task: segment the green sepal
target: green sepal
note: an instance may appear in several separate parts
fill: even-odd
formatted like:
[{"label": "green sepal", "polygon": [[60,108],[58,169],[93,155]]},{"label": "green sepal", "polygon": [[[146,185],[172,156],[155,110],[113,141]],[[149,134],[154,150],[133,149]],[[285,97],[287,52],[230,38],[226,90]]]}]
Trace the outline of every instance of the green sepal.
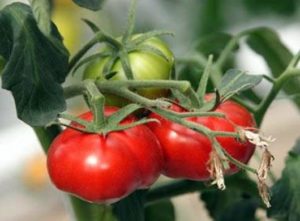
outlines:
[{"label": "green sepal", "polygon": [[174,36],[174,33],[167,31],[161,31],[155,30],[153,31],[152,31],[144,33],[141,35],[132,40],[132,43],[136,45],[138,45],[142,43],[151,38],[156,37],[163,35],[169,35]]},{"label": "green sepal", "polygon": [[[139,45],[135,47],[131,50],[134,51],[140,51],[150,53],[158,56],[161,57],[168,62],[171,62],[167,56],[162,52],[158,49],[154,47],[147,45]],[[131,52],[130,50],[129,52]]]},{"label": "green sepal", "polygon": [[79,62],[78,63],[74,68],[72,72],[73,72],[73,74],[81,67],[86,64],[95,60],[102,59],[103,59],[112,55],[112,53],[110,52],[100,52],[102,53],[97,53],[89,56],[83,59]]},{"label": "green sepal", "polygon": [[263,77],[262,75],[250,75],[245,72],[235,69],[229,69],[225,74],[222,79],[220,84],[217,88],[220,94],[222,102],[229,99],[233,96],[241,92],[252,88],[258,84],[262,81]]},{"label": "green sepal", "polygon": [[96,33],[102,30],[93,22],[87,19],[82,19],[85,24],[95,33]]}]

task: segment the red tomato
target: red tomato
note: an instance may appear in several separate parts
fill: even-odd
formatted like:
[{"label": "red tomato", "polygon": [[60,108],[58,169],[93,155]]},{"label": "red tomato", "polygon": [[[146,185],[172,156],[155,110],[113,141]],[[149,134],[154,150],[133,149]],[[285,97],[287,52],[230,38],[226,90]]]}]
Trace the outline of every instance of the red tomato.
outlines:
[{"label": "red tomato", "polygon": [[[71,129],[67,129],[60,134],[54,141],[49,149],[47,162],[49,175],[52,181],[58,189],[68,192],[90,202],[115,202],[133,192],[134,190],[148,187],[157,179],[161,172],[163,160],[159,142],[149,128],[144,125],[140,125],[122,131],[110,132],[107,135],[86,133],[81,132]],[[90,121],[94,117],[90,111],[80,116],[83,119]],[[106,107],[105,114],[109,115],[116,111],[118,108]],[[133,123],[136,119],[131,116],[121,122],[121,124]]]},{"label": "red tomato", "polygon": [[[167,176],[175,178],[184,178],[194,180],[206,180],[210,179],[210,175],[207,169],[209,159],[212,148],[210,141],[207,137],[193,130],[163,118],[155,113],[153,113],[148,117],[160,120],[160,124],[156,123],[151,123],[148,125],[160,141],[164,153],[165,161],[165,166],[162,172]],[[207,117],[193,117],[187,118],[187,120],[201,124],[215,131],[226,131],[230,132],[235,131],[237,126],[244,127],[254,127],[255,123],[250,113],[243,107],[232,101],[226,101],[218,106],[215,111],[224,113],[227,118]],[[248,142],[242,143],[231,137],[218,137],[217,139],[223,148],[234,158],[244,163],[248,162],[254,151],[255,147]],[[238,171],[237,167],[231,164],[229,169],[225,174],[231,174]],[[185,112],[185,110],[176,105],[172,105],[171,110],[178,112]]]}]

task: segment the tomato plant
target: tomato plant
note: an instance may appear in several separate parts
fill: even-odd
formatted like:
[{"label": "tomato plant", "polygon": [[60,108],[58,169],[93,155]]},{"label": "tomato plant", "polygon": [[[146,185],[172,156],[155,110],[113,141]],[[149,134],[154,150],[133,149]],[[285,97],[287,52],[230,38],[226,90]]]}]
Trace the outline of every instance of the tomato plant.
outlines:
[{"label": "tomato plant", "polygon": [[[159,144],[156,138],[148,128],[142,124],[122,131],[110,132],[105,135],[84,133],[70,128],[65,130],[54,140],[49,149],[48,156],[48,170],[52,181],[59,189],[76,195],[81,198],[91,202],[107,202],[111,203],[120,200],[135,190],[148,187],[157,179],[160,174],[162,166],[162,155]],[[81,115],[80,118],[89,121],[93,120],[93,115],[90,111]],[[115,112],[117,108],[109,107],[105,107],[105,114],[108,116]],[[120,124],[128,124],[135,121],[134,117],[129,117]]]},{"label": "tomato plant", "polygon": [[[201,198],[212,217],[217,221],[232,220],[256,220],[257,208],[264,210],[269,217],[280,220],[300,220],[298,191],[299,183],[295,178],[299,173],[299,144],[290,152],[281,178],[272,177],[271,165],[274,159],[269,148],[274,139],[261,133],[261,125],[269,107],[282,89],[289,95],[297,95],[300,72],[298,65],[300,53],[293,55],[272,29],[264,27],[248,29],[233,35],[216,33],[195,39],[198,43],[189,54],[180,53],[175,61],[172,51],[159,37],[170,32],[157,30],[135,34],[136,0],[131,1],[127,25],[122,37],[114,37],[91,21],[84,18],[84,23],[92,30],[91,37],[71,58],[63,40],[61,27],[51,21],[51,5],[56,1],[30,1],[30,5],[21,3],[13,3],[0,10],[0,72],[3,88],[11,91],[15,101],[18,118],[33,128],[48,158],[48,169],[51,180],[57,188],[71,194],[71,204],[77,221],[100,220],[108,216],[109,220],[128,221],[158,220],[171,221],[176,220],[175,208],[170,198],[192,192],[201,193]],[[235,68],[234,55],[242,41],[255,52],[262,56],[270,68],[270,75],[249,74]],[[77,95],[84,101],[89,111],[79,116],[69,114],[71,107],[67,101]],[[95,11],[103,6],[103,0],[73,0],[78,6]],[[264,96],[256,94],[255,87],[264,79],[268,80],[272,88]],[[108,107],[112,96],[122,103],[122,108]],[[258,163],[257,168],[247,164],[255,150]],[[163,183],[158,178],[161,173],[173,178]],[[79,72],[85,76],[79,80],[73,74]],[[186,41],[178,44],[194,45]],[[208,186],[207,181],[218,186]],[[201,19],[202,24],[210,19]],[[299,99],[294,100],[299,107]],[[268,174],[272,178],[269,183]],[[208,6],[213,3],[207,1]]]},{"label": "tomato plant", "polygon": [[[210,155],[212,151],[212,144],[208,137],[191,129],[173,122],[162,117],[154,113],[148,117],[158,119],[159,123],[153,122],[148,125],[158,138],[162,146],[165,158],[165,165],[163,173],[167,176],[177,178],[183,178],[195,180],[208,180],[211,178],[208,165],[209,165]],[[253,128],[255,125],[254,120],[250,113],[243,107],[232,101],[226,101],[220,104],[213,112],[217,112],[224,113],[224,118],[218,117],[191,117],[186,120],[202,125],[215,131],[229,131],[233,132],[243,128]],[[231,137],[218,137],[217,139],[222,147],[234,158],[244,163],[247,163],[254,152],[255,146],[249,142],[241,141]],[[173,104],[170,109],[177,112],[185,112],[187,111],[175,104]],[[229,174],[237,173],[237,168],[235,165],[231,165],[229,169],[224,173]]]}]

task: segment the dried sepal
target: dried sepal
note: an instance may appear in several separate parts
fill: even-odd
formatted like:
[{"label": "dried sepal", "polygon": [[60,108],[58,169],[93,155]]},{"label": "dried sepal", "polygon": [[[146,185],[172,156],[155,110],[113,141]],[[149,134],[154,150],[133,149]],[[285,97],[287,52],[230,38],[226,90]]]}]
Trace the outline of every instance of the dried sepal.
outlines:
[{"label": "dried sepal", "polygon": [[258,187],[259,193],[263,201],[267,208],[270,208],[271,207],[270,200],[271,196],[270,198],[270,193],[269,188],[266,184],[264,180],[258,180]]},{"label": "dried sepal", "polygon": [[225,190],[226,188],[224,178],[224,168],[222,160],[215,150],[210,153],[210,159],[208,162],[208,170],[210,174],[211,179],[213,180],[212,185],[216,184],[219,190]]},{"label": "dried sepal", "polygon": [[254,131],[246,130],[241,130],[240,133],[241,138],[246,140],[255,145],[258,147],[262,148],[266,148],[268,147],[270,143],[275,141],[275,139],[271,137],[272,136],[267,137],[258,133],[252,132]]},{"label": "dried sepal", "polygon": [[258,169],[257,170],[257,175],[259,180],[264,181],[267,179],[268,173],[269,172],[272,165],[273,164],[271,164],[274,159],[274,156],[270,153],[268,149],[265,148],[264,153],[263,151],[261,162]]},{"label": "dried sepal", "polygon": [[269,188],[266,183],[267,177],[270,170],[272,164],[271,164],[274,159],[274,156],[269,152],[267,148],[264,148],[264,151],[262,157],[261,162],[258,169],[257,168],[258,185],[259,193],[263,201],[268,208],[271,207],[270,200]]},{"label": "dried sepal", "polygon": [[261,162],[258,169],[256,171],[257,176],[258,180],[258,187],[259,193],[264,203],[268,208],[271,207],[270,200],[270,193],[268,185],[266,183],[267,178],[270,170],[272,161],[274,160],[274,156],[269,152],[268,148],[270,143],[275,141],[274,137],[269,136],[265,136],[260,134],[256,132],[255,131],[242,129],[242,130],[238,131],[242,141],[247,141],[264,150],[263,151]]}]

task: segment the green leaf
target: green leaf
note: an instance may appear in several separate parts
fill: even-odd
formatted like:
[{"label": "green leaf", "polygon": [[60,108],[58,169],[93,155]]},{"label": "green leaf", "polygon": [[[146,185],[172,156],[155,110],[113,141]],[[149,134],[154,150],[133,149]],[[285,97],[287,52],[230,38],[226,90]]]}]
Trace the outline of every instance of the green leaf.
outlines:
[{"label": "green leaf", "polygon": [[95,11],[100,10],[105,0],[73,0],[73,2],[74,2],[81,7]]},{"label": "green leaf", "polygon": [[282,173],[281,177],[274,185],[271,190],[272,194],[271,203],[272,207],[268,209],[268,216],[276,219],[288,221],[296,221],[300,220],[300,179],[299,181],[300,173],[300,140],[298,140],[293,150],[289,152],[289,155],[286,161],[285,167]]},{"label": "green leaf", "polygon": [[144,202],[145,190],[138,190],[140,191],[136,191],[130,195],[118,202],[114,204],[113,205],[113,211],[118,220],[119,221],[143,221],[145,220],[144,215]]},{"label": "green leaf", "polygon": [[245,5],[247,9],[257,16],[259,14],[263,16],[267,15],[265,14],[271,12],[276,13],[281,15],[290,16],[294,15],[294,14],[297,10],[297,0],[286,0],[282,1],[274,0],[246,0],[242,1]]},{"label": "green leaf", "polygon": [[145,221],[174,221],[176,220],[175,215],[175,209],[173,203],[168,199],[164,200],[162,200],[149,205],[145,207]]},{"label": "green leaf", "polygon": [[220,30],[225,26],[225,22],[226,20],[224,17],[225,13],[221,13],[223,12],[223,2],[225,1],[219,0],[208,0],[210,1],[205,1],[198,5],[201,6],[198,10],[199,10],[198,19],[194,19],[197,25],[193,25],[196,26],[194,27],[199,29],[198,34],[204,34],[216,32]]},{"label": "green leaf", "polygon": [[247,40],[247,44],[256,52],[262,56],[266,61],[270,68],[272,72],[275,76],[279,76],[279,74],[283,72],[291,60],[293,56],[289,50],[281,41],[277,33],[271,29],[265,27],[261,27],[263,28],[257,29],[249,34]]},{"label": "green leaf", "polygon": [[[293,57],[293,55],[290,51],[282,42],[276,32],[268,28],[263,27],[255,31],[251,32],[247,39],[247,43],[253,50],[264,58],[270,69],[274,77],[279,77],[286,68],[290,62]],[[288,82],[282,89],[289,95],[300,93],[300,77],[294,78]],[[300,97],[292,99],[297,105],[300,109]]]},{"label": "green leaf", "polygon": [[38,26],[43,33],[44,35],[49,36],[51,33],[51,21],[50,4],[49,0],[30,0],[31,7],[33,12],[33,14],[37,22]]},{"label": "green leaf", "polygon": [[215,221],[231,221],[235,220],[242,221],[252,221],[256,220],[255,215],[256,210],[259,206],[260,200],[257,195],[256,184],[251,180],[248,177],[245,173],[239,173],[226,179],[227,187],[225,191],[221,191],[216,189],[208,189],[201,192],[201,198],[205,203],[206,208],[207,208],[210,215]]},{"label": "green leaf", "polygon": [[249,75],[244,72],[241,71],[236,69],[231,69],[226,72],[222,79],[220,84],[217,88],[221,96],[221,100],[226,100],[238,93],[249,89],[255,86],[259,83],[260,83],[263,78],[263,76],[259,75]]},{"label": "green leaf", "polygon": [[65,110],[66,106],[63,94],[63,90],[60,84],[63,83],[67,74],[68,62],[68,53],[62,43],[62,39],[54,25],[52,25],[52,29],[51,36],[47,37],[40,31],[29,6],[21,3],[14,3],[4,8],[0,13],[0,53],[7,62],[2,77],[2,87],[11,91],[14,97],[19,118],[30,125],[37,126],[45,125],[56,118],[57,114]]}]

